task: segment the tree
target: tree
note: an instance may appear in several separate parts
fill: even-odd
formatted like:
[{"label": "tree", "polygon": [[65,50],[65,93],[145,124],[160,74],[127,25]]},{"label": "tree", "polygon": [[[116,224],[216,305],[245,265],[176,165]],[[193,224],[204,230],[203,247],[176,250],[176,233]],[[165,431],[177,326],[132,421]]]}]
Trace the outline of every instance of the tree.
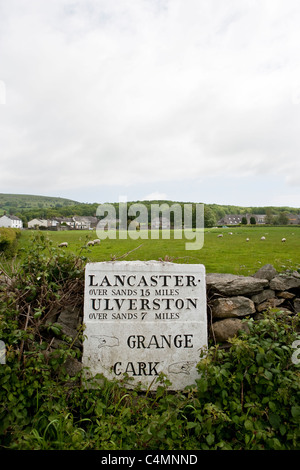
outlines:
[{"label": "tree", "polygon": [[278,216],[278,224],[281,225],[287,225],[289,220],[287,215],[286,212],[281,212]]},{"label": "tree", "polygon": [[210,208],[206,208],[205,206],[204,211],[204,226],[207,227],[213,227],[216,223],[216,218],[214,213]]},{"label": "tree", "polygon": [[242,221],[241,222],[243,225],[247,225],[247,219],[244,215],[244,217],[242,217]]},{"label": "tree", "polygon": [[268,224],[273,224],[274,220],[274,217],[272,213],[272,210],[268,208],[265,213],[266,213],[265,223]]},{"label": "tree", "polygon": [[250,223],[251,225],[255,225],[256,224],[256,220],[254,216],[251,216],[250,219]]}]

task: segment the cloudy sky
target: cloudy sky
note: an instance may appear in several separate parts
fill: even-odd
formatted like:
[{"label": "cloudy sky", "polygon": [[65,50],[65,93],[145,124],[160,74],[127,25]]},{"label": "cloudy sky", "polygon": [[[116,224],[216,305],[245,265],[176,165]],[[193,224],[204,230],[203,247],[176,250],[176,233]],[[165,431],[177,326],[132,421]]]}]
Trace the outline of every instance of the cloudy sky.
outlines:
[{"label": "cloudy sky", "polygon": [[300,206],[300,0],[21,0],[0,0],[0,192],[34,194],[67,197],[83,202],[107,202],[120,200],[164,199],[222,204]]}]

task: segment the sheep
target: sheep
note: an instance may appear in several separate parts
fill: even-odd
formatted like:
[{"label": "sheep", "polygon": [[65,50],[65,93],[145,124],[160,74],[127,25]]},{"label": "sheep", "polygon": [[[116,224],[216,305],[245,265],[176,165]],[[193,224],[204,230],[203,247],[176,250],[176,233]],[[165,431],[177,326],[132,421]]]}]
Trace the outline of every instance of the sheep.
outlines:
[{"label": "sheep", "polygon": [[281,242],[282,240],[282,242],[286,242],[286,238],[282,238]]},{"label": "sheep", "polygon": [[58,247],[68,247],[68,242],[63,242],[59,244]]},{"label": "sheep", "polygon": [[246,242],[249,242],[249,238],[246,238]]},{"label": "sheep", "polygon": [[261,238],[261,240],[265,240],[266,239],[263,235]]},{"label": "sheep", "polygon": [[93,244],[100,244],[100,239],[96,239],[92,241],[95,243]]},{"label": "sheep", "polygon": [[94,241],[89,241],[87,244],[87,246],[94,246]]},{"label": "sheep", "polygon": [[218,237],[219,238],[223,237],[223,234],[219,234]]}]

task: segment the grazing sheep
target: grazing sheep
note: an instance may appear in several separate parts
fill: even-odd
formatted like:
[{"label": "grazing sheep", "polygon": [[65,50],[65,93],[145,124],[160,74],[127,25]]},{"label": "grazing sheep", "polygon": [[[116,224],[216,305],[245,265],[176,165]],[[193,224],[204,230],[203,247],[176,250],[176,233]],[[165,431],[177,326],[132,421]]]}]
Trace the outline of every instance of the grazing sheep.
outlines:
[{"label": "grazing sheep", "polygon": [[68,242],[63,242],[59,244],[58,247],[68,247]]},{"label": "grazing sheep", "polygon": [[89,241],[87,244],[87,246],[94,246],[94,241]]},{"label": "grazing sheep", "polygon": [[96,239],[92,241],[95,243],[93,244],[100,244],[100,239]]},{"label": "grazing sheep", "polygon": [[249,238],[246,238],[246,241],[249,242]]},{"label": "grazing sheep", "polygon": [[223,234],[219,234],[218,237],[219,238],[223,237]]},{"label": "grazing sheep", "polygon": [[263,236],[262,235],[261,240],[265,240],[265,237]]},{"label": "grazing sheep", "polygon": [[282,238],[281,242],[282,240],[282,242],[286,242],[286,238]]}]

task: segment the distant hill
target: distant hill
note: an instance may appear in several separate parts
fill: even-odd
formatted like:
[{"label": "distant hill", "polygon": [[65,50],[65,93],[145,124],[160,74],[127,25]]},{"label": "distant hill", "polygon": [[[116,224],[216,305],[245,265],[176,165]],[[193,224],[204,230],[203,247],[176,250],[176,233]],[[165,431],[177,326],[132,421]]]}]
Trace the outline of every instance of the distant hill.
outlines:
[{"label": "distant hill", "polygon": [[36,195],[18,194],[10,194],[0,193],[0,209],[2,213],[4,210],[8,211],[12,209],[15,212],[21,211],[25,209],[58,208],[75,205],[79,202],[68,199],[57,197],[40,196]]}]

